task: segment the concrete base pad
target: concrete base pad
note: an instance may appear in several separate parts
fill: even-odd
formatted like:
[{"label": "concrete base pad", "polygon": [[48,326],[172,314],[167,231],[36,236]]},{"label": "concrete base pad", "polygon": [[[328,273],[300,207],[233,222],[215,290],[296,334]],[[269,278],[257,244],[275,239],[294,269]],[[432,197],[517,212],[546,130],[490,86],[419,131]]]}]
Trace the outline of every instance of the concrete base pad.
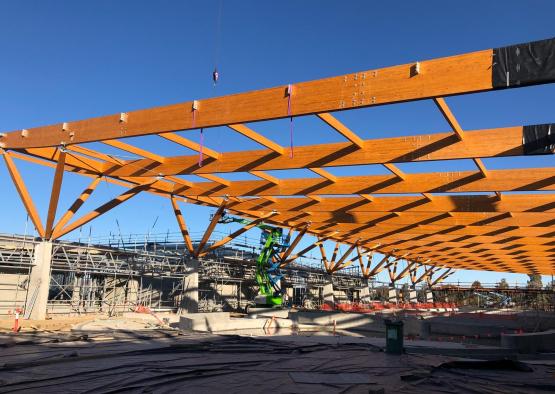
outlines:
[{"label": "concrete base pad", "polygon": [[501,337],[501,346],[506,348],[515,349],[518,353],[527,354],[542,352],[555,352],[555,330],[549,330],[544,332],[517,334],[503,334]]},{"label": "concrete base pad", "polygon": [[248,313],[249,317],[252,316],[261,316],[265,317],[288,318],[291,309],[279,308],[262,308],[252,307],[248,309]]},{"label": "concrete base pad", "polygon": [[278,318],[272,320],[271,317],[253,318],[231,318],[229,312],[215,312],[211,313],[188,314],[180,316],[179,326],[180,330],[207,332],[214,332],[249,329],[262,329],[269,326],[273,328],[291,328],[293,324],[291,320]]}]

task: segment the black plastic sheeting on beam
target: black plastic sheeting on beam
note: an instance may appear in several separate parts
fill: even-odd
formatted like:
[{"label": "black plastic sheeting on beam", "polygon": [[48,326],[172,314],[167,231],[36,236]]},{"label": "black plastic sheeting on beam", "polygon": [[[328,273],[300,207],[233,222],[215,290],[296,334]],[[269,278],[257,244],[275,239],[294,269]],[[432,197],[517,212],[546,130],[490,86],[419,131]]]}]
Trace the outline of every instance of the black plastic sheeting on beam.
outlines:
[{"label": "black plastic sheeting on beam", "polygon": [[532,155],[553,154],[555,151],[555,124],[542,124],[540,125],[531,125],[523,127],[523,150],[525,155]]},{"label": "black plastic sheeting on beam", "polygon": [[555,82],[555,38],[548,39],[494,49],[494,55],[492,69],[492,86],[497,89],[546,83],[551,82]]}]

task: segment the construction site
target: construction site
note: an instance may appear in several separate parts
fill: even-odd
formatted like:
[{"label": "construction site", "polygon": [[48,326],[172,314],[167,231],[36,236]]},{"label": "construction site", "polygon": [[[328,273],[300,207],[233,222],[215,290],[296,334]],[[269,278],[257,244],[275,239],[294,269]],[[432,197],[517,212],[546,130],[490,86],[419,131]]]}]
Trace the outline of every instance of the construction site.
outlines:
[{"label": "construction site", "polygon": [[[485,49],[476,41],[474,51],[271,87],[209,97],[125,112],[113,107],[112,114],[25,128],[25,118],[20,119],[21,128],[0,132],[0,149],[6,177],[0,178],[2,194],[11,196],[2,209],[23,212],[24,230],[5,215],[0,223],[0,393],[124,393],[211,392],[358,393],[414,392],[437,393],[530,393],[555,392],[555,122],[463,129],[450,98],[510,90],[521,91],[555,83],[555,38],[544,39]],[[449,127],[447,131],[368,138],[351,125],[353,117],[397,104],[426,101]],[[146,195],[164,205],[173,227],[170,231],[124,232],[119,222],[147,220],[150,202],[129,218],[117,210]],[[104,187],[119,187],[123,191],[96,206],[86,202]],[[223,129],[231,136],[215,149],[209,133]],[[272,123],[288,136],[277,143],[266,130]],[[87,185],[76,194],[68,191],[79,177]],[[100,222],[106,216],[117,222],[117,233]],[[218,68],[213,68],[213,89],[221,82]],[[312,133],[297,145],[294,135]],[[467,164],[457,171],[452,166],[463,161]]]}]

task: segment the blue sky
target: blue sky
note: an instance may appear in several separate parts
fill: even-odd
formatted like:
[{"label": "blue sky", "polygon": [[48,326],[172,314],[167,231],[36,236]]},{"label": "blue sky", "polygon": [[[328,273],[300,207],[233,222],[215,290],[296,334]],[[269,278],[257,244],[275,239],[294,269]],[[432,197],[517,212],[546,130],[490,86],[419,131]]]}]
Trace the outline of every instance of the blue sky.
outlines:
[{"label": "blue sky", "polygon": [[[464,2],[416,1],[223,1],[219,39],[217,23],[220,1],[32,1],[0,1],[0,131],[6,131],[250,90],[552,37],[555,33],[552,22],[555,6],[554,1],[468,1]],[[470,129],[553,122],[553,97],[555,86],[540,86],[455,97],[447,100],[464,129]],[[336,115],[364,139],[446,131],[448,126],[430,100],[340,113]],[[144,194],[91,223],[93,236],[101,236],[118,232],[117,219],[122,233],[175,232],[177,228],[167,200]],[[0,222],[0,233],[25,232],[26,215],[4,166],[0,165],[1,188],[0,203],[4,207]],[[17,162],[39,209],[46,216],[52,170]],[[295,120],[295,145],[339,141],[339,137],[314,117]],[[206,145],[218,151],[256,148],[255,144],[223,128],[206,130]],[[553,165],[553,157],[485,159],[487,168],[520,168]],[[256,123],[256,130],[283,145],[289,145],[287,121]],[[67,208],[89,180],[68,173],[60,202],[60,210]],[[192,232],[197,234],[206,226],[211,209],[187,205],[183,209]],[[155,137],[148,137],[131,143],[162,154],[184,154],[185,150]],[[524,279],[521,275],[457,272],[454,280],[493,282],[504,276],[511,282]],[[83,208],[84,213],[118,194],[124,189],[103,183]],[[382,167],[370,166],[353,169],[335,168],[329,171],[337,175],[386,173]],[[437,162],[399,165],[406,172],[438,171]],[[440,164],[442,170],[474,169],[472,162],[463,160]],[[212,87],[211,74],[216,62],[222,78],[216,88]],[[304,170],[280,175],[315,176]],[[102,151],[122,155],[130,155],[103,147]],[[187,136],[198,140],[198,131],[189,131]],[[233,227],[219,226],[221,233],[229,232]],[[231,176],[227,179],[247,179],[246,175]],[[69,238],[80,236],[77,230]],[[89,234],[89,225],[82,232]]]}]

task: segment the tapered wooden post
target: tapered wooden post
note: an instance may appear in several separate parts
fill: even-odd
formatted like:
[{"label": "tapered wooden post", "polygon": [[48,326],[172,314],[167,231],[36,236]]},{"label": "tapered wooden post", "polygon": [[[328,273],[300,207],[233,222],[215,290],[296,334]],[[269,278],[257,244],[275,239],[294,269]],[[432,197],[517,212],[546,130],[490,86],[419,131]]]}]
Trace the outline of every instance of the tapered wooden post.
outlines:
[{"label": "tapered wooden post", "polygon": [[207,228],[195,252],[195,256],[198,257],[202,251],[212,233],[223,214],[226,205],[226,201],[224,200],[217,210]]},{"label": "tapered wooden post", "polygon": [[0,150],[6,164],[11,177],[26,210],[38,233],[41,238],[45,238],[45,231],[42,222],[32,199],[18,170],[13,160],[8,152],[2,151]]},{"label": "tapered wooden post", "polygon": [[93,180],[74,202],[71,206],[55,225],[53,230],[53,234],[59,232],[69,221],[80,208],[87,200],[96,188],[100,182],[103,177],[99,176],[93,179]]},{"label": "tapered wooden post", "polygon": [[97,208],[93,211],[87,214],[53,234],[53,238],[56,239],[84,225],[89,222],[114,208],[148,188],[151,184],[143,184],[134,187],[123,193],[122,194]]},{"label": "tapered wooden post", "polygon": [[194,254],[194,250],[190,235],[184,219],[176,199],[174,195],[171,195],[170,198],[176,219],[186,246],[188,252],[192,255]]},{"label": "tapered wooden post", "polygon": [[63,179],[65,162],[66,155],[65,151],[60,149],[53,182],[48,211],[45,234],[47,239],[50,239],[52,235],[53,227],[54,222],[58,205],[59,198]]},{"label": "tapered wooden post", "polygon": [[281,260],[284,261],[288,258],[294,249],[298,244],[301,240],[304,235],[307,231],[309,227],[305,227],[299,232],[293,241],[289,246],[285,252],[280,256]]},{"label": "tapered wooden post", "polygon": [[227,236],[211,245],[207,248],[200,252],[198,256],[201,257],[208,253],[209,251],[214,250],[224,245],[252,228],[256,227],[260,223],[267,219],[276,214],[277,213],[272,213],[261,218],[253,220],[252,222],[239,229]]}]

